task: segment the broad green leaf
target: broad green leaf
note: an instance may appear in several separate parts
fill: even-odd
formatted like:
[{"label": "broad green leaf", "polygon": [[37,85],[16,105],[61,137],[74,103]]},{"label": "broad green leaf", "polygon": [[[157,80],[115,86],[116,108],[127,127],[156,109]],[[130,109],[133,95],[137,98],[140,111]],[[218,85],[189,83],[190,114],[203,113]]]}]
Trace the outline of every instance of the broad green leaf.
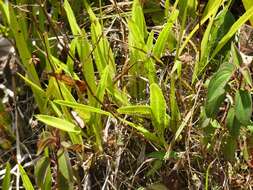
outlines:
[{"label": "broad green leaf", "polygon": [[46,190],[51,189],[52,183],[51,177],[50,164],[50,159],[48,157],[42,156],[37,162],[35,166],[35,175],[37,184],[42,190]]},{"label": "broad green leaf", "polygon": [[[90,46],[87,36],[85,31],[80,29],[79,25],[77,23],[73,12],[67,0],[65,0],[64,7],[68,17],[69,23],[71,27],[72,32],[75,37],[74,40],[76,41],[75,46],[79,55],[81,62],[83,66],[83,73],[86,80],[88,84],[92,91],[93,92],[88,91],[89,102],[90,101],[91,102],[93,98],[91,93],[95,93],[96,89],[95,78],[93,65],[91,57]],[[74,61],[70,58],[69,60],[72,60],[72,62]]]},{"label": "broad green leaf", "polygon": [[207,99],[205,107],[206,115],[209,117],[213,117],[218,111],[220,105],[223,101],[225,97],[225,87],[227,83],[230,79],[233,73],[234,69],[234,65],[229,63],[224,63],[224,64],[220,66],[219,70],[215,73],[209,83],[208,88]]},{"label": "broad green leaf", "polygon": [[11,167],[8,161],[5,168],[5,175],[3,179],[2,186],[2,190],[9,190],[11,186],[11,172],[10,174]]},{"label": "broad green leaf", "polygon": [[34,188],[26,172],[20,164],[18,166],[21,176],[23,183],[24,188],[27,190],[34,190]]},{"label": "broad green leaf", "polygon": [[133,115],[138,114],[145,115],[149,115],[151,114],[151,110],[150,106],[140,105],[131,105],[133,106],[128,106],[120,107],[117,111],[118,113],[123,114]]},{"label": "broad green leaf", "polygon": [[36,118],[40,121],[46,124],[47,125],[54,127],[67,132],[80,133],[81,131],[76,125],[64,119],[57,118],[52,116],[44,115],[36,115]]},{"label": "broad green leaf", "polygon": [[74,102],[67,101],[63,100],[55,100],[54,102],[57,104],[73,108],[78,110],[82,110],[90,113],[96,113],[105,115],[109,116],[110,114],[111,113],[102,110],[98,108],[93,107],[78,103]]},{"label": "broad green leaf", "polygon": [[246,125],[250,124],[250,120],[252,115],[252,98],[250,92],[243,90],[239,90],[236,92],[235,101],[235,113],[236,117],[241,124]]},{"label": "broad green leaf", "polygon": [[152,121],[155,128],[161,133],[163,133],[164,132],[166,116],[166,102],[161,89],[156,83],[154,83],[150,85],[150,104],[152,116]]},{"label": "broad green leaf", "polygon": [[168,17],[170,4],[170,0],[165,0],[165,6],[164,4],[165,9],[165,13],[166,19]]},{"label": "broad green leaf", "polygon": [[211,58],[214,58],[215,56],[222,48],[230,39],[238,30],[245,22],[253,16],[253,6],[245,12],[232,26],[228,32],[220,41],[214,50],[213,54],[212,54]]},{"label": "broad green leaf", "polygon": [[226,120],[226,125],[229,130],[230,134],[230,136],[231,136],[236,139],[239,135],[240,129],[240,124],[235,116],[235,111],[234,107],[231,107],[228,112]]}]

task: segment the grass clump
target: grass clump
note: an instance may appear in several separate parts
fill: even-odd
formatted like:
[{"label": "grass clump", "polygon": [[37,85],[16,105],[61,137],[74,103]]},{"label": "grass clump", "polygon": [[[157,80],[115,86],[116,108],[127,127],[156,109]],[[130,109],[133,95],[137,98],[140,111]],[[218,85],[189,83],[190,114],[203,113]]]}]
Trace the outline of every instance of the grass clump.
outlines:
[{"label": "grass clump", "polygon": [[[7,55],[0,65],[1,75],[4,81],[1,89],[11,89],[12,95],[5,90],[5,102],[0,104],[0,126],[1,146],[0,173],[3,190],[11,187],[31,189],[214,189],[243,187],[248,188],[252,186],[252,180],[242,184],[240,180],[251,178],[250,172],[252,165],[252,64],[244,61],[245,49],[253,49],[253,45],[241,43],[248,40],[240,38],[245,26],[253,30],[249,25],[253,15],[253,7],[244,0],[245,10],[233,11],[239,2],[218,0],[205,2],[194,0],[187,1],[181,0],[171,1],[165,0],[162,8],[159,1],[87,1],[23,1],[9,3],[0,1],[2,38],[8,39],[15,50]],[[245,39],[253,35],[247,33]]]}]

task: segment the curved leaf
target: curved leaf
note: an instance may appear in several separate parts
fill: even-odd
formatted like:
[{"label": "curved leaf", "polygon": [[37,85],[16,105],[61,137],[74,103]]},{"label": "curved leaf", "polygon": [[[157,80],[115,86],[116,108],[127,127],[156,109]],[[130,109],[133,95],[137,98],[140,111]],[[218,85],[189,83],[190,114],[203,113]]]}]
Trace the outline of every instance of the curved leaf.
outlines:
[{"label": "curved leaf", "polygon": [[89,106],[82,104],[68,101],[62,100],[55,100],[54,102],[57,104],[73,108],[78,110],[82,110],[87,112],[90,113],[94,113],[103,114],[109,116],[110,114],[111,113],[101,110],[101,109],[90,106]]},{"label": "curved leaf", "polygon": [[57,118],[52,116],[44,115],[36,115],[36,118],[40,121],[48,125],[59,129],[67,132],[79,133],[82,131],[74,124],[64,119]]},{"label": "curved leaf", "polygon": [[205,107],[206,115],[209,117],[213,117],[218,111],[220,105],[223,101],[225,97],[225,87],[230,78],[233,73],[234,69],[234,65],[229,63],[224,63],[226,64],[221,65],[220,69],[216,72],[210,81],[208,88],[207,101]]}]

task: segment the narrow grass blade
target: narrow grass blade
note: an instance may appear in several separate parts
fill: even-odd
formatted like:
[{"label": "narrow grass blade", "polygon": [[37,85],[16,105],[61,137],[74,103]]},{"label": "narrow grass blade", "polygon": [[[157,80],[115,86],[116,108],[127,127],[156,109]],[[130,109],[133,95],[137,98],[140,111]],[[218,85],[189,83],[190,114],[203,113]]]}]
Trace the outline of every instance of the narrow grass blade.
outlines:
[{"label": "narrow grass blade", "polygon": [[37,91],[37,93],[42,95],[42,97],[46,97],[46,94],[44,90],[39,86],[30,80],[26,77],[22,76],[19,72],[18,75],[21,79],[22,79],[28,84],[36,91]]},{"label": "narrow grass blade", "polygon": [[21,176],[23,183],[24,188],[27,190],[34,190],[34,188],[26,172],[20,164],[18,166]]},{"label": "narrow grass blade", "polygon": [[75,16],[69,3],[68,0],[65,0],[64,3],[64,5],[63,6],[67,14],[68,19],[73,35],[77,36],[81,34],[81,30],[78,24],[77,24]]},{"label": "narrow grass blade", "polygon": [[5,190],[9,190],[11,186],[11,172],[10,174],[11,167],[9,163],[10,162],[7,162],[5,170],[5,175],[3,179],[2,185],[2,189]]},{"label": "narrow grass blade", "polygon": [[[206,12],[205,11],[200,22],[201,27],[211,16],[216,14],[218,9],[220,6],[223,0],[217,0],[213,1],[207,1],[211,3]],[[184,42],[180,48],[179,51],[178,55],[181,55],[182,52],[186,46],[193,36],[198,30],[199,28],[199,24],[196,24],[196,25],[190,33],[186,38]]]}]

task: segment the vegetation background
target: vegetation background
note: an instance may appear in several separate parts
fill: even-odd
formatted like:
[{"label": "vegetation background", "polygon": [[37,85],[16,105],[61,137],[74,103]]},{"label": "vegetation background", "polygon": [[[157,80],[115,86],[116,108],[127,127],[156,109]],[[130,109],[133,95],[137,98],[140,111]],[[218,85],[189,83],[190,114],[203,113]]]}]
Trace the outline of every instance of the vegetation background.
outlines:
[{"label": "vegetation background", "polygon": [[6,1],[0,0],[0,132],[0,171],[1,189],[40,189],[44,190],[55,189],[139,189],[155,190],[178,189],[251,189],[253,185],[252,173],[253,161],[252,82],[253,66],[253,0],[211,0],[207,1],[191,0],[160,1],[156,0],[96,0],[92,1],[84,0],[20,0]]}]

